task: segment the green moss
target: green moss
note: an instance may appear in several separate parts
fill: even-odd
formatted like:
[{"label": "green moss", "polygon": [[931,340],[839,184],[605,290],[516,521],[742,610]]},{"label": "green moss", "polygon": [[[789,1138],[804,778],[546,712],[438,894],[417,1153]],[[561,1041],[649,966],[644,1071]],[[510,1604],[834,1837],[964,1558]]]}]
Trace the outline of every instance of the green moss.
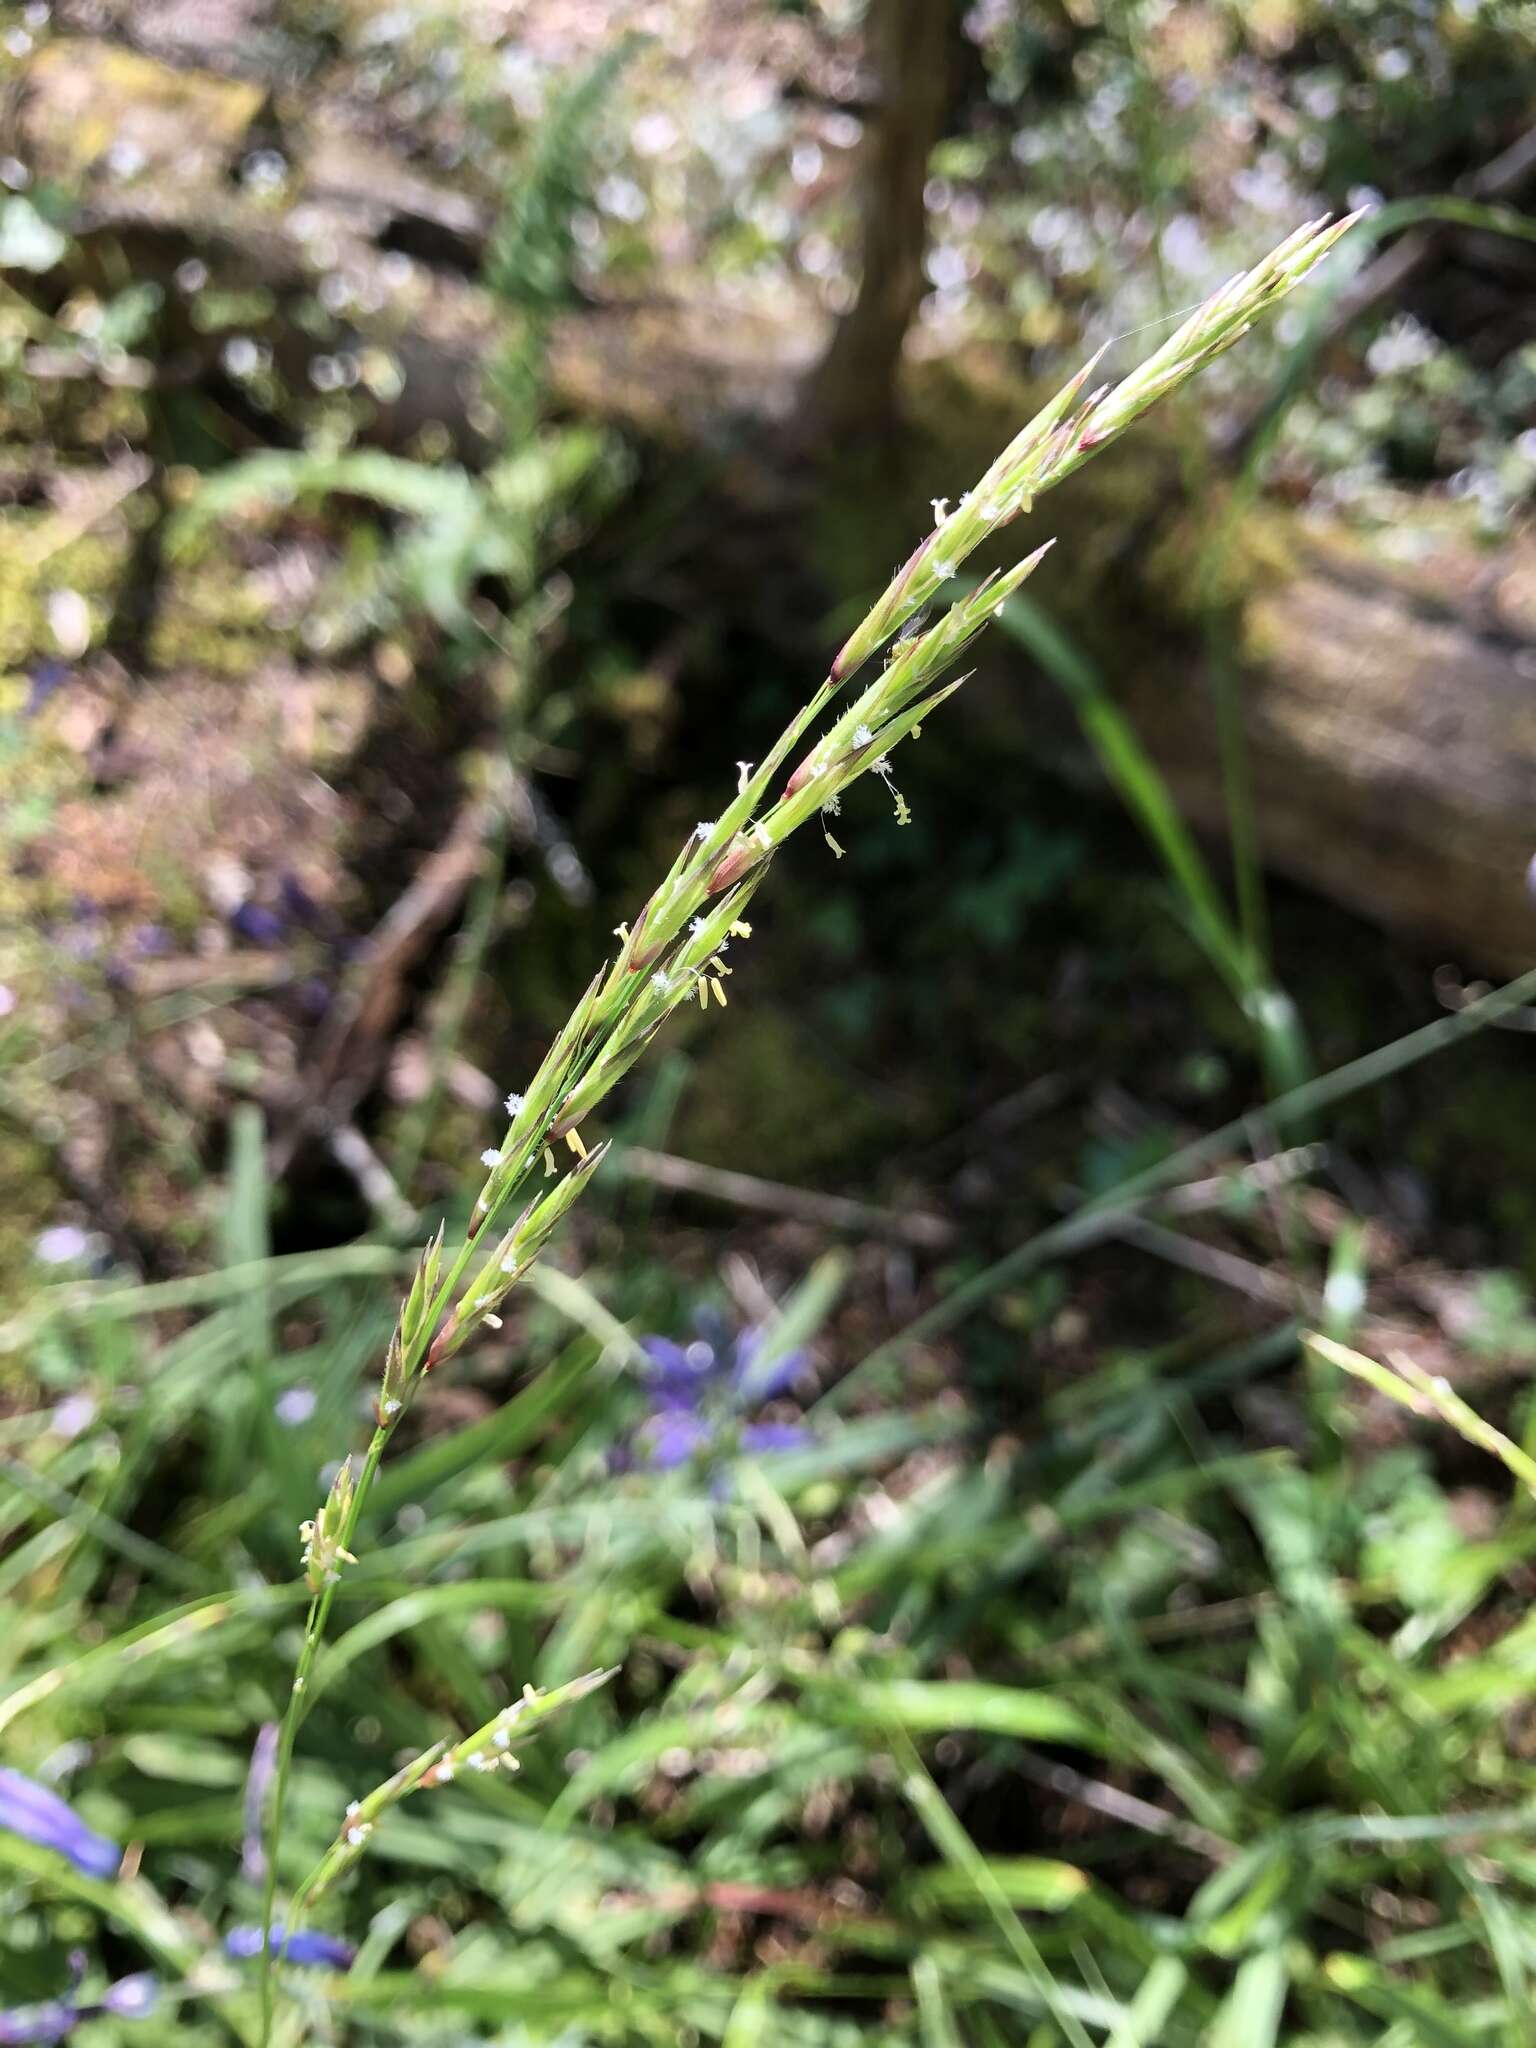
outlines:
[{"label": "green moss", "polygon": [[113,613],[130,554],[127,536],[84,535],[57,549],[50,547],[50,534],[56,527],[56,514],[28,509],[9,512],[0,521],[0,673],[18,670],[31,660],[54,654],[56,644],[47,619],[49,595],[64,589],[78,593],[89,606],[93,634],[99,635]]},{"label": "green moss", "polygon": [[191,543],[181,546],[167,568],[157,600],[147,651],[151,665],[168,670],[188,668],[206,676],[238,678],[288,644],[292,636],[276,633],[270,621],[270,601],[252,581],[230,538],[212,527]]},{"label": "green moss", "polygon": [[[6,1303],[8,1314],[24,1303],[39,1276],[33,1252],[34,1242],[57,1208],[61,1193],[53,1176],[51,1159],[43,1145],[22,1133],[7,1118],[0,1121],[0,1299]],[[5,1361],[0,1355],[0,1387],[6,1382]]]},{"label": "green moss", "polygon": [[767,1009],[746,1012],[739,1003],[726,1012],[712,1011],[709,1028],[694,1036],[690,1048],[697,1065],[678,1120],[675,1145],[685,1156],[724,1167],[791,1180],[840,1182],[848,1177],[851,1164],[885,1126],[885,1114],[869,1104],[851,1081],[818,1058],[787,1014]]},{"label": "green moss", "polygon": [[1525,1278],[1536,1284],[1536,1263],[1528,1248],[1536,1244],[1536,1186],[1530,1174],[1529,1132],[1536,1127],[1536,1077],[1525,1060],[1504,1056],[1504,1048],[1496,1044],[1459,1055],[1452,1085],[1420,1091],[1405,1145],[1410,1160],[1433,1191],[1442,1216],[1472,1216],[1487,1222],[1504,1242],[1526,1250]]}]

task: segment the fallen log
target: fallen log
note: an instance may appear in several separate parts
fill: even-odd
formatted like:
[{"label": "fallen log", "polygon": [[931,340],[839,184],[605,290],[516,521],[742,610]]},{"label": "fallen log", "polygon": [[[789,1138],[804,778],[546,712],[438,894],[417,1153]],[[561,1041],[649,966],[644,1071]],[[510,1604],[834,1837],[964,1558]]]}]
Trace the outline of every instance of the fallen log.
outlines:
[{"label": "fallen log", "polygon": [[[1339,527],[1285,519],[1286,567],[1249,590],[1241,606],[1242,702],[1262,848],[1273,866],[1409,937],[1451,948],[1462,961],[1515,974],[1536,959],[1536,907],[1529,880],[1536,839],[1536,535],[1526,533],[1490,550],[1441,531],[1409,500],[1401,522],[1371,542]],[[1216,830],[1224,820],[1224,801],[1210,718],[1198,683],[1157,704],[1135,687],[1126,700],[1190,818]]]}]

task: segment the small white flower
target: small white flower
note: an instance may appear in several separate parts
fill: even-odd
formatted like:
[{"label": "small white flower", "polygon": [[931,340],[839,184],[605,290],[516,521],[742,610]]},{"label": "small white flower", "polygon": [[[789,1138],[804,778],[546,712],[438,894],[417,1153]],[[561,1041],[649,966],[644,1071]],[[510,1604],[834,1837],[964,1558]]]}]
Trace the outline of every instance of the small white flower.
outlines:
[{"label": "small white flower", "polygon": [[291,1427],[300,1426],[314,1414],[318,1399],[313,1389],[307,1385],[299,1384],[285,1391],[273,1404],[275,1417],[285,1425]]},{"label": "small white flower", "polygon": [[68,659],[76,660],[82,657],[90,646],[92,627],[90,608],[81,593],[71,589],[63,589],[52,592],[47,601],[47,618],[57,651]]},{"label": "small white flower", "polygon": [[496,1760],[480,1752],[471,1754],[466,1760],[470,1769],[479,1772],[493,1771],[496,1767]]},{"label": "small white flower", "polygon": [[502,1165],[502,1154],[498,1149],[488,1148],[480,1156],[481,1164],[490,1170]]},{"label": "small white flower", "polygon": [[1328,1308],[1340,1315],[1356,1316],[1364,1306],[1367,1298],[1365,1284],[1360,1275],[1349,1270],[1339,1270],[1329,1276],[1324,1287],[1324,1301]]},{"label": "small white flower", "polygon": [[496,1748],[500,1750],[506,1750],[510,1744],[511,1734],[510,1728],[506,1726],[500,1726],[495,1731],[492,1739]]},{"label": "small white flower", "polygon": [[228,375],[242,380],[254,377],[261,365],[261,354],[257,343],[249,336],[239,335],[227,340],[221,352],[221,360]]},{"label": "small white flower", "polygon": [[507,1275],[515,1275],[518,1269],[517,1261],[514,1255],[509,1254],[500,1261],[500,1271]]},{"label": "small white flower", "polygon": [[948,497],[935,497],[931,502],[933,517],[936,526],[942,525],[948,516],[949,502]]},{"label": "small white flower", "polygon": [[931,566],[937,579],[941,581],[948,580],[956,574],[956,565],[936,557]]},{"label": "small white flower", "polygon": [[393,1416],[401,1410],[401,1402],[395,1398],[388,1398],[382,1404],[382,1413],[387,1416]]},{"label": "small white flower", "polygon": [[739,760],[736,764],[738,768],[738,793],[744,792],[749,784],[754,763],[746,760]]},{"label": "small white flower", "polygon": [[871,743],[873,736],[871,729],[867,724],[862,723],[854,730],[853,741],[856,746],[862,747]]},{"label": "small white flower", "polygon": [[357,1815],[360,1810],[360,1801],[354,1800],[348,1803],[345,1809],[346,1818],[350,1819]]},{"label": "small white flower", "polygon": [[506,1096],[504,1106],[509,1117],[515,1118],[523,1109],[525,1102],[525,1097],[521,1094],[513,1092]]},{"label": "small white flower", "polygon": [[659,995],[665,995],[670,992],[672,984],[668,975],[663,970],[657,970],[651,977],[651,985]]},{"label": "small white flower", "polygon": [[98,1404],[90,1397],[83,1394],[75,1394],[66,1397],[53,1408],[49,1424],[51,1432],[69,1441],[82,1434],[96,1418]]},{"label": "small white flower", "polygon": [[883,777],[888,776],[891,772],[888,756],[882,755],[876,759],[873,764],[873,772]]},{"label": "small white flower", "polygon": [[349,1846],[360,1847],[366,1842],[372,1831],[372,1825],[367,1822],[359,1822],[348,1828],[345,1833],[345,1840]]},{"label": "small white flower", "polygon": [[35,1241],[33,1248],[35,1257],[43,1264],[61,1264],[76,1261],[86,1256],[92,1245],[87,1233],[78,1227],[66,1224],[53,1226],[43,1231]]},{"label": "small white flower", "polygon": [[1002,506],[991,500],[981,502],[979,508],[980,516],[985,521],[989,523],[993,522],[1001,516]]},{"label": "small white flower", "polygon": [[444,1757],[436,1767],[436,1776],[439,1782],[450,1782],[455,1775],[455,1765],[452,1757]]},{"label": "small white flower", "polygon": [[694,836],[701,842],[708,840],[715,828],[715,821],[700,821],[695,828]]},{"label": "small white flower", "polygon": [[492,1305],[494,1298],[491,1294],[480,1295],[475,1299],[472,1306],[476,1310],[487,1308]]}]

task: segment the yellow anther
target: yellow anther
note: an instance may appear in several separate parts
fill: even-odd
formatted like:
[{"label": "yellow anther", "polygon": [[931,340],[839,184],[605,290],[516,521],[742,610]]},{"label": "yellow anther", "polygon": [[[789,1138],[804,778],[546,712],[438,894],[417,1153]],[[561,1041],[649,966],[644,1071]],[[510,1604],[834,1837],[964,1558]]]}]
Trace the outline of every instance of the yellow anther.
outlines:
[{"label": "yellow anther", "polygon": [[578,1130],[573,1128],[565,1134],[565,1141],[570,1150],[580,1159],[585,1159],[588,1155],[588,1150]]}]

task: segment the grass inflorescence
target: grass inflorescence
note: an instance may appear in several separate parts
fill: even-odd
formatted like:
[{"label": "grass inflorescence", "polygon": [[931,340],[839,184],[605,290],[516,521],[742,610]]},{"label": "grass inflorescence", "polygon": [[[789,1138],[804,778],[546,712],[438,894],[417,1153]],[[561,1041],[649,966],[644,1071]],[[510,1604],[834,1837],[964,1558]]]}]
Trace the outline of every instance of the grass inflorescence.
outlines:
[{"label": "grass inflorescence", "polygon": [[[93,1388],[93,1428],[65,1410],[5,1419],[4,1592],[28,1601],[0,1649],[0,1724],[20,1766],[67,1808],[19,1793],[0,1833],[0,1884],[18,1904],[6,2025],[41,2026],[83,1924],[111,1923],[116,1945],[68,1995],[71,2014],[136,2025],[146,1959],[187,2042],[349,2039],[850,2044],[1390,2048],[1524,2039],[1536,1932],[1528,1854],[1533,1787],[1515,1727],[1528,1683],[1529,1623],[1506,1608],[1533,1541],[1521,1506],[1465,1541],[1455,1501],[1408,1446],[1349,1470],[1254,1441],[1231,1417],[1302,1341],[1287,1313],[1254,1339],[1199,1317],[1170,1346],[1123,1350],[1031,1400],[1031,1428],[976,1455],[976,1414],[950,1390],[873,1413],[858,1398],[893,1362],[988,1303],[1009,1331],[1052,1310],[1027,1290],[1111,1223],[1244,1154],[1241,1120],[1158,1161],[985,1270],[957,1260],[931,1307],[793,1425],[781,1411],[841,1282],[829,1258],[763,1332],[708,1324],[684,1298],[641,1348],[625,1327],[657,1328],[656,1273],[611,1275],[611,1308],[542,1254],[609,1156],[596,1125],[682,1005],[703,1003],[716,1029],[773,855],[872,774],[903,813],[892,757],[953,688],[968,647],[1045,555],[942,603],[965,558],[1303,274],[1339,230],[1314,230],[1225,291],[1137,374],[1097,393],[1084,372],[923,542],[775,744],[688,838],[535,1070],[510,1093],[462,1231],[441,1224],[412,1256],[381,1243],[272,1257],[259,1129],[241,1139],[225,1269],[151,1288],[74,1283],[26,1325],[46,1381]],[[1524,1001],[1517,987],[1273,1101],[1269,1123],[1284,1135]],[[474,1372],[515,1291],[523,1385],[454,1429],[436,1403]],[[1411,1382],[1412,1395],[1521,1470],[1516,1439]],[[340,1464],[359,1377],[374,1382],[372,1441]],[[269,1728],[274,1655],[298,1641],[285,1712]],[[153,1344],[161,1313],[197,1318]],[[121,1608],[103,1640],[101,1589]]]},{"label": "grass inflorescence", "polygon": [[[969,555],[1248,330],[1252,322],[1309,273],[1353,222],[1311,222],[1204,303],[1151,358],[1116,384],[1087,391],[1092,362],[1026,425],[952,512],[937,504],[935,525],[842,647],[821,684],[758,763],[742,763],[737,788],[716,819],[701,822],[621,939],[618,955],[595,975],[531,1080],[508,1100],[509,1123],[502,1144],[490,1151],[464,1243],[445,1261],[441,1230],[426,1249],[388,1349],[374,1434],[356,1474],[347,1460],[303,1541],[313,1600],[279,1745],[265,1922],[274,1918],[284,1808],[295,1742],[330,1608],[381,1461],[422,1380],[497,1316],[509,1291],[523,1281],[558,1223],[602,1162],[604,1147],[588,1148],[581,1127],[646,1050],[674,1010],[722,985],[729,943],[751,935],[745,914],[778,848],[811,819],[835,815],[844,793],[867,773],[886,780],[902,820],[906,801],[894,787],[889,759],[965,680],[946,679],[953,664],[1044,559],[1049,543],[948,606],[934,625],[895,639],[914,614],[937,601]],[[865,664],[892,640],[892,656],[819,734],[786,779],[785,765]],[[556,1147],[564,1143],[578,1161],[563,1178],[556,1177]],[[487,1254],[493,1229],[520,1199],[523,1207]],[[270,2019],[271,1943],[263,1951],[263,1989]],[[528,1195],[530,1183],[553,1178],[553,1187]]]}]

